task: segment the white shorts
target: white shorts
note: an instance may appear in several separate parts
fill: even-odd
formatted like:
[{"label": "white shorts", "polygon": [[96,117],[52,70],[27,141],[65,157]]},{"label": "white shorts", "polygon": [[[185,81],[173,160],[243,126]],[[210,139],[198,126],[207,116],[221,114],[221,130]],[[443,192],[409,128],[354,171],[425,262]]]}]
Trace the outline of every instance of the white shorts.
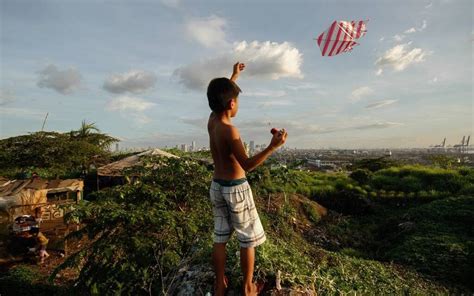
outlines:
[{"label": "white shorts", "polygon": [[255,247],[263,243],[266,239],[265,233],[255,206],[250,185],[247,181],[239,185],[229,186],[223,186],[213,180],[210,189],[210,198],[213,205],[214,225],[214,243],[226,243],[230,238],[234,230],[241,247],[247,248],[251,247]]}]

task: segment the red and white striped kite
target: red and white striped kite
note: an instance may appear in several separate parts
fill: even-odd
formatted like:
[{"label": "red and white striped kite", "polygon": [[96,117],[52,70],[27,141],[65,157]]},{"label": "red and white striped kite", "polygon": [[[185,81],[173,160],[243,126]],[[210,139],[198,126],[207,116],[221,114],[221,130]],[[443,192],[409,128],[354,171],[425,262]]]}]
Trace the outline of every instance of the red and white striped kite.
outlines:
[{"label": "red and white striped kite", "polygon": [[368,20],[364,21],[334,21],[331,25],[326,31],[319,35],[317,39],[317,43],[321,50],[322,56],[333,56],[342,53],[351,51],[353,47],[360,44],[354,41],[365,35],[366,31],[366,24]]}]

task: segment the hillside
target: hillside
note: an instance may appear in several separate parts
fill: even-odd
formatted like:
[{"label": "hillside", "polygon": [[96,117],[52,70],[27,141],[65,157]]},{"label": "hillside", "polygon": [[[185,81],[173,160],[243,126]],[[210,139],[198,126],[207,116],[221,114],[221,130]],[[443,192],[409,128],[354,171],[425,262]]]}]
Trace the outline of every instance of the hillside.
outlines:
[{"label": "hillside", "polygon": [[[353,175],[303,172],[283,169],[274,170],[264,167],[248,175],[253,188],[258,209],[268,237],[267,242],[257,249],[255,277],[267,282],[266,295],[285,295],[299,291],[302,295],[409,294],[425,295],[473,293],[474,239],[473,224],[474,220],[473,169],[448,169],[421,167],[379,167],[372,171],[366,168]],[[10,295],[19,289],[27,295],[32,291],[36,295],[70,294],[74,292],[81,295],[134,294],[203,295],[212,290],[213,276],[210,260],[212,245],[212,213],[207,194],[211,173],[205,166],[186,158],[165,160],[150,157],[149,161],[160,165],[139,169],[141,177],[133,183],[96,192],[87,197],[92,201],[82,203],[66,219],[84,223],[85,227],[69,236],[71,244],[80,240],[80,247],[59,266],[51,275],[52,283],[45,280],[51,270],[23,264],[13,267],[0,278],[0,294]],[[231,280],[231,294],[238,295],[241,274],[237,255],[238,245],[235,239],[228,245],[227,275]],[[281,282],[282,290],[276,291],[276,278]]]}]

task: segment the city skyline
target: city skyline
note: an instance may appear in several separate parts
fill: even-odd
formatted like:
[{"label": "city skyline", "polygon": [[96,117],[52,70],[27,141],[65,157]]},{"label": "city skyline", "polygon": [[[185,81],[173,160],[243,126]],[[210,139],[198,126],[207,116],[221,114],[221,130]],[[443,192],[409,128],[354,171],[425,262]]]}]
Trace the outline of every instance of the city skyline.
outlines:
[{"label": "city skyline", "polygon": [[[231,3],[168,0],[158,1],[5,1],[1,3],[1,32],[0,139],[40,130],[45,116],[49,112],[45,129],[66,132],[79,127],[82,120],[96,123],[101,131],[121,139],[120,147],[160,147],[196,143],[195,147],[208,146],[206,123],[209,112],[205,91],[206,83],[215,76],[230,76],[233,62],[242,61],[248,65],[238,82],[243,91],[240,97],[240,110],[233,122],[240,129],[243,141],[261,144],[270,142],[272,127],[285,128],[289,131],[288,146],[302,148],[380,148],[427,147],[440,144],[445,136],[449,145],[459,144],[463,136],[471,135],[473,130],[472,74],[473,42],[472,1],[362,1],[279,1],[270,5],[265,1],[235,1]],[[323,57],[314,39],[335,20],[361,20],[369,19],[367,33],[352,52],[333,57]]]}]

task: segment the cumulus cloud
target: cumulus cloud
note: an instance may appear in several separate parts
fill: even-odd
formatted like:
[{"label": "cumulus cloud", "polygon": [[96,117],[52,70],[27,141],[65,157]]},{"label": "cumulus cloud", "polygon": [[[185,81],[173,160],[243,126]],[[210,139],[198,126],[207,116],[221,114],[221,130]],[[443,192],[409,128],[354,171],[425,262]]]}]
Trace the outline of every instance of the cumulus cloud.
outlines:
[{"label": "cumulus cloud", "polygon": [[145,71],[141,70],[132,70],[126,73],[112,75],[103,83],[103,88],[109,92],[118,94],[127,92],[132,93],[141,93],[153,88],[155,85],[157,80],[156,75],[150,72]]},{"label": "cumulus cloud", "polygon": [[403,32],[406,34],[408,34],[415,33],[417,31],[416,28],[412,27]]},{"label": "cumulus cloud", "polygon": [[383,72],[384,71],[380,68],[376,70],[375,74],[376,76],[380,76]]},{"label": "cumulus cloud", "polygon": [[367,86],[362,86],[364,87],[360,87],[352,91],[351,95],[350,97],[351,101],[356,102],[361,100],[361,99],[374,93],[374,90]]},{"label": "cumulus cloud", "polygon": [[300,68],[302,63],[302,55],[297,49],[287,42],[280,43],[267,41],[263,42],[254,41],[249,43],[243,41],[234,44],[234,48],[229,52],[214,58],[202,60],[192,64],[181,67],[175,70],[175,74],[183,85],[190,89],[201,90],[205,89],[210,79],[220,76],[228,76],[229,68],[236,60],[248,64],[245,70],[246,76],[271,79],[275,80],[288,77],[297,78],[303,78]]},{"label": "cumulus cloud", "polygon": [[411,43],[407,43],[403,44],[400,44],[386,51],[383,56],[379,57],[375,63],[375,65],[379,67],[379,69],[383,67],[390,67],[396,71],[401,71],[405,69],[409,66],[418,63],[423,62],[425,58],[428,53],[424,50],[420,48],[416,48],[410,49]]},{"label": "cumulus cloud", "polygon": [[0,89],[0,106],[3,106],[8,104],[14,101],[15,100],[15,96],[13,92],[7,89]]},{"label": "cumulus cloud", "polygon": [[370,109],[376,109],[388,106],[389,105],[391,105],[397,102],[399,100],[393,99],[388,99],[386,100],[382,100],[377,102],[373,102],[373,103],[367,105],[365,108]]},{"label": "cumulus cloud", "polygon": [[65,95],[74,92],[80,85],[82,79],[81,75],[77,69],[71,68],[64,70],[59,70],[55,65],[51,64],[39,72],[39,80],[37,83],[38,86],[42,88],[48,88],[53,89],[60,93]]},{"label": "cumulus cloud", "polygon": [[223,18],[213,15],[207,18],[191,19],[185,24],[185,31],[187,36],[192,39],[196,41],[202,45],[208,48],[216,48],[229,46],[229,43],[226,39],[226,34],[225,30],[227,26],[227,21]]}]

